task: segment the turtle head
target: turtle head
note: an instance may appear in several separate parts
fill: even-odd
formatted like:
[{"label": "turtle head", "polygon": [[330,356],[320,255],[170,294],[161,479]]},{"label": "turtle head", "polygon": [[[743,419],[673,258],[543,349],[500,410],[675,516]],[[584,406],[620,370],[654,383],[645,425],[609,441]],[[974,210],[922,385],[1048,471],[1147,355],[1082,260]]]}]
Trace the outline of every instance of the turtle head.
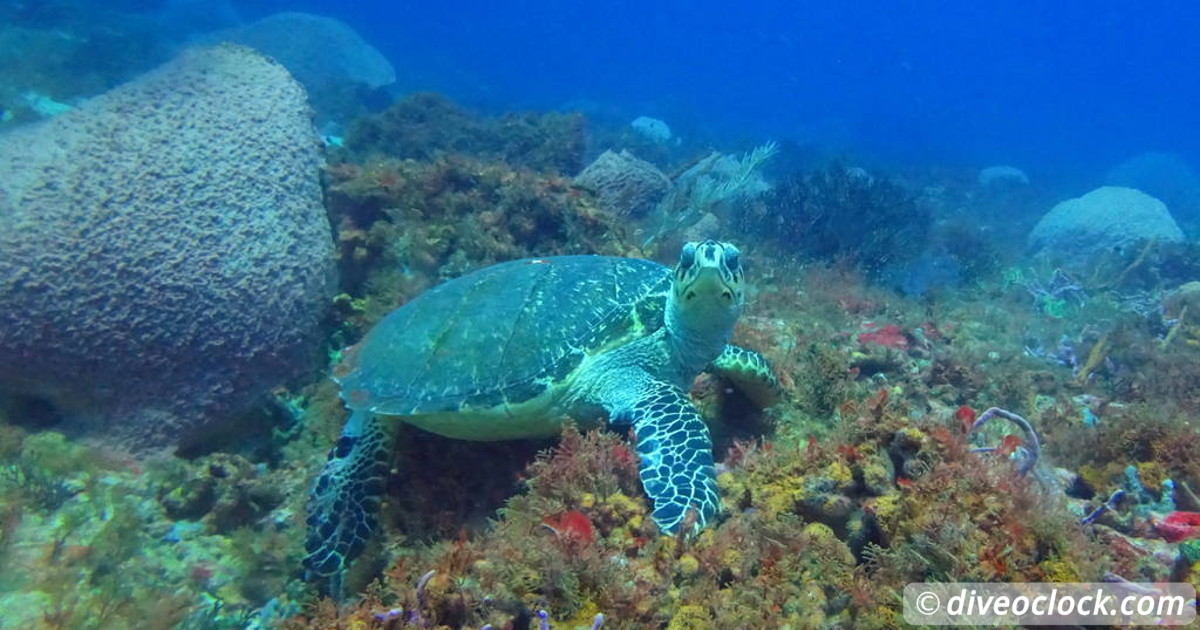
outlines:
[{"label": "turtle head", "polygon": [[674,270],[672,293],[667,315],[669,327],[674,335],[700,345],[717,344],[723,348],[744,305],[744,279],[739,250],[731,244],[710,240],[700,242],[688,242],[682,249],[679,261]]}]

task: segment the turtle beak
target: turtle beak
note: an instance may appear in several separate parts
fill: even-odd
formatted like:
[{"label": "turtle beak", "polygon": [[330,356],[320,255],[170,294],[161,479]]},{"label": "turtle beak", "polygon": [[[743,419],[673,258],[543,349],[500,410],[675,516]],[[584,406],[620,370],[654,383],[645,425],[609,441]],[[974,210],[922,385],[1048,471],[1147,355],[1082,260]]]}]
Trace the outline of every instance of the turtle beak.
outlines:
[{"label": "turtle beak", "polygon": [[742,273],[738,249],[730,244],[710,240],[698,243],[689,243],[684,246],[676,272],[676,294],[685,305],[690,305],[701,299],[726,308],[739,307],[743,304]]}]

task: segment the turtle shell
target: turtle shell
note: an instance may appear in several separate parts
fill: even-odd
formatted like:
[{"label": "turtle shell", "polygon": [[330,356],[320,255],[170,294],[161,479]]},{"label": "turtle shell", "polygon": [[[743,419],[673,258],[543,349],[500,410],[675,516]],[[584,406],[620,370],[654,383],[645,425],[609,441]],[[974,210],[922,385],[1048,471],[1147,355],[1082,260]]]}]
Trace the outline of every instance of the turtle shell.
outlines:
[{"label": "turtle shell", "polygon": [[342,385],[342,397],[350,408],[392,416],[490,409],[532,401],[556,385],[566,382],[587,356],[627,343],[662,327],[665,301],[671,284],[671,270],[657,263],[638,259],[592,256],[568,256],[513,261],[491,266],[434,287],[386,316],[355,346],[347,350],[333,377]]}]

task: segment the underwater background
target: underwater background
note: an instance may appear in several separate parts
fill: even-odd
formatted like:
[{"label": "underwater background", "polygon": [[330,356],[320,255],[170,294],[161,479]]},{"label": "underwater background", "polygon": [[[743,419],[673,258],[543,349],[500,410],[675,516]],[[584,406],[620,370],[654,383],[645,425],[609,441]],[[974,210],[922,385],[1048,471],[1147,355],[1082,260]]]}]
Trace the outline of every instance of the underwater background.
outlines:
[{"label": "underwater background", "polygon": [[[1200,83],[1200,8],[1185,2],[893,3],[427,3],[167,0],[0,0],[0,629],[467,628],[906,628],[900,596],[909,582],[1200,582]],[[341,389],[369,330],[432,288],[504,261],[593,253],[676,265],[685,243],[710,239],[738,245],[747,300],[731,340],[769,360],[783,396],[769,400],[718,368],[697,375],[687,395],[711,431],[720,510],[696,535],[665,535],[654,522],[628,427],[554,414],[555,437],[493,442],[454,440],[391,421],[398,438],[382,472],[379,522],[354,562],[333,581],[304,570],[312,490],[355,402],[378,392]],[[485,314],[425,340],[429,362],[448,341],[484,340],[508,293],[497,289],[467,304]],[[562,300],[567,316],[590,305]]]}]

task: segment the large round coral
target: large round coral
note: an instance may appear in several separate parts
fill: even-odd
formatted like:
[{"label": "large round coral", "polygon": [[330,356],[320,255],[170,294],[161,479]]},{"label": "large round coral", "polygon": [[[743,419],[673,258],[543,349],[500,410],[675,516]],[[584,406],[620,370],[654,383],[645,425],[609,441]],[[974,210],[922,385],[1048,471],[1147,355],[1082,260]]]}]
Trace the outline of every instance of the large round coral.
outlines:
[{"label": "large round coral", "polygon": [[126,446],[171,445],[194,439],[215,420],[236,412],[303,366],[315,327],[331,293],[332,242],[320,190],[321,151],[302,89],[282,67],[243,47],[224,46],[188,51],[172,62],[57,118],[0,136],[0,363],[0,390],[45,398],[62,410],[78,428]]}]

